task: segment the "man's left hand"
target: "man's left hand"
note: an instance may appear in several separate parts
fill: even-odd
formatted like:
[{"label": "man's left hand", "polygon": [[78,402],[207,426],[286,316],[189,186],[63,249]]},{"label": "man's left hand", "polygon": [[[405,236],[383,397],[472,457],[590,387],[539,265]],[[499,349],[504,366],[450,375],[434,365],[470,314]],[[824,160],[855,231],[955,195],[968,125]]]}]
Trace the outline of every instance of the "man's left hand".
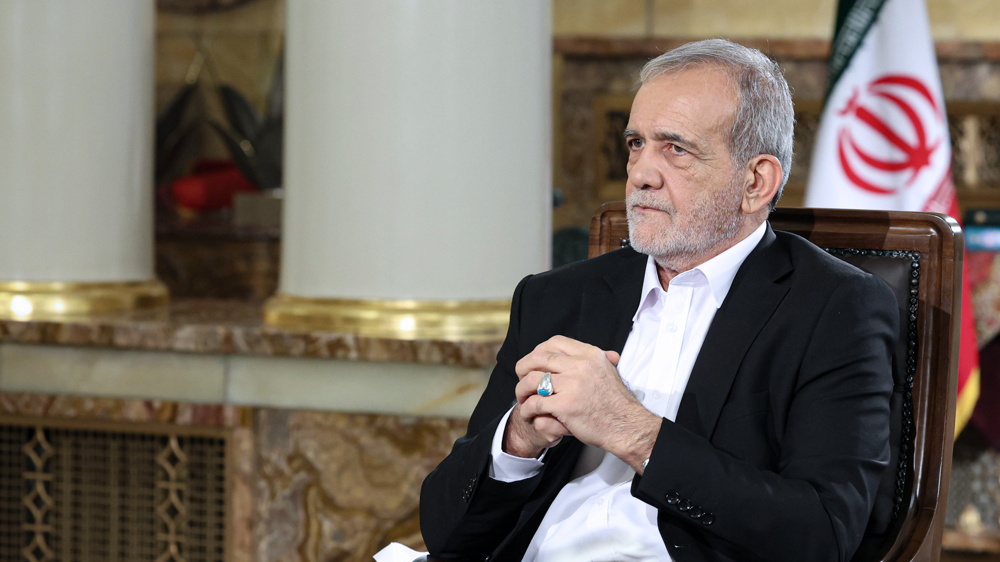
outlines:
[{"label": "man's left hand", "polygon": [[[641,462],[648,459],[663,419],[645,408],[624,384],[615,366],[620,358],[616,352],[608,351],[562,336],[556,336],[539,345],[515,365],[515,372],[521,379],[515,390],[523,415],[550,415],[558,420],[579,440],[614,454],[641,473]],[[554,394],[545,397],[537,395],[537,385],[545,372],[551,373]]]}]

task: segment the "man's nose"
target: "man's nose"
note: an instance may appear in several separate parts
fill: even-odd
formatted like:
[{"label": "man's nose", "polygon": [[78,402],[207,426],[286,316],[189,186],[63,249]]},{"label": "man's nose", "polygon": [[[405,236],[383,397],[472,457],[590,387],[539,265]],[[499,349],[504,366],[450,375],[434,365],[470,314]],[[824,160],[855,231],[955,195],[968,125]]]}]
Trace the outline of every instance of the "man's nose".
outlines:
[{"label": "man's nose", "polygon": [[663,177],[655,159],[654,151],[647,148],[639,153],[628,172],[628,180],[632,187],[636,189],[660,189],[663,185]]}]

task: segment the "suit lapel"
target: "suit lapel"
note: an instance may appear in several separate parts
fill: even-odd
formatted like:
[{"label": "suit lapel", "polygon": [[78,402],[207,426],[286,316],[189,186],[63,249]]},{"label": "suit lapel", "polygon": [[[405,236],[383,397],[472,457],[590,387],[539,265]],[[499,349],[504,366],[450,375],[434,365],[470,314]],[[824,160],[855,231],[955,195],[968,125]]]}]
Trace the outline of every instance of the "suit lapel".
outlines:
[{"label": "suit lapel", "polygon": [[749,255],[739,270],[724,302],[717,312],[709,329],[694,366],[677,414],[676,423],[706,438],[711,438],[720,413],[744,356],[787,292],[788,287],[774,282],[793,269],[788,255],[775,241],[775,235],[768,225],[763,239]]},{"label": "suit lapel", "polygon": [[621,354],[632,326],[632,318],[638,308],[647,259],[645,255],[629,250],[593,287],[582,295],[580,321],[578,327],[578,339],[605,350],[614,350]]}]

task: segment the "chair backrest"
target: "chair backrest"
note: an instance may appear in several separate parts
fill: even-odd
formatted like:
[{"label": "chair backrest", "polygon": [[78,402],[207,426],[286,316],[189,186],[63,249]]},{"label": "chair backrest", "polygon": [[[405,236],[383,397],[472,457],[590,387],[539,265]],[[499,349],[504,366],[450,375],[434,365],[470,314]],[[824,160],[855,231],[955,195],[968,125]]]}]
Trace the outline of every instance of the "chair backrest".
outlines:
[{"label": "chair backrest", "polygon": [[[893,358],[895,391],[893,395],[891,429],[892,464],[881,482],[864,540],[854,561],[939,561],[952,456],[958,362],[963,238],[956,221],[946,216],[927,213],[809,209],[778,209],[768,218],[773,229],[796,233],[841,259],[881,277],[892,287],[900,307],[900,340]],[[624,202],[605,203],[594,215],[590,229],[589,250],[590,258],[628,245],[628,232]]]}]

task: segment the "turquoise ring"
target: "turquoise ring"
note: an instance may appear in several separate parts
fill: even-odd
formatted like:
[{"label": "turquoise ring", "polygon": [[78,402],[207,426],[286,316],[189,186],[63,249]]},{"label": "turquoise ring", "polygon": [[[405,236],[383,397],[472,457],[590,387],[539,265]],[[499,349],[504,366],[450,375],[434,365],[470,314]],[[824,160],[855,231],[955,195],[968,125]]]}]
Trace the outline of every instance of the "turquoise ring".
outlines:
[{"label": "turquoise ring", "polygon": [[546,372],[543,375],[537,387],[537,394],[541,396],[549,396],[555,393],[552,384],[551,373]]}]

